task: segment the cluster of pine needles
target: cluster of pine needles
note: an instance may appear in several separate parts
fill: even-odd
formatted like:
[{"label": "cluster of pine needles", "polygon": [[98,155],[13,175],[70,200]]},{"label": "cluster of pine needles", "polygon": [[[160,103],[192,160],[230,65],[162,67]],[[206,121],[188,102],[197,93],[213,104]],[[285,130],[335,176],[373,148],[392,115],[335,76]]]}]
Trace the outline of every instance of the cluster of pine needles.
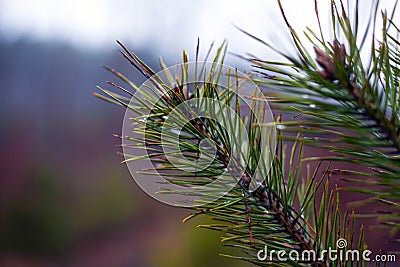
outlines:
[{"label": "cluster of pine needles", "polygon": [[[200,227],[223,232],[222,244],[240,249],[244,254],[240,256],[224,255],[247,261],[259,266],[363,266],[363,260],[316,258],[307,261],[289,260],[283,263],[274,258],[261,262],[256,254],[264,248],[287,251],[312,251],[317,255],[327,248],[336,248],[339,238],[347,241],[347,249],[358,249],[360,253],[368,248],[363,236],[369,228],[356,228],[356,217],[375,219],[392,237],[393,245],[398,247],[396,237],[400,228],[400,107],[399,78],[400,70],[399,29],[394,22],[394,13],[380,12],[378,0],[371,7],[370,19],[366,27],[359,24],[359,1],[347,6],[341,1],[331,1],[331,28],[326,34],[321,25],[318,4],[315,0],[315,12],[319,27],[319,33],[309,28],[299,35],[286,17],[282,2],[278,3],[296,52],[293,56],[246,31],[240,30],[281,57],[282,61],[272,61],[253,57],[244,59],[253,64],[252,81],[265,91],[263,95],[247,95],[251,103],[268,100],[275,114],[272,123],[260,124],[251,113],[241,112],[237,97],[217,85],[214,77],[225,74],[219,67],[225,62],[226,42],[220,46],[212,59],[210,50],[205,60],[213,64],[197,78],[203,81],[189,90],[184,80],[172,79],[170,85],[160,81],[157,91],[164,96],[156,104],[143,87],[132,82],[121,73],[113,69],[107,69],[129,86],[129,90],[113,82],[108,83],[123,91],[124,95],[98,87],[103,93],[95,96],[134,111],[138,116],[132,119],[138,124],[140,138],[128,137],[139,146],[148,148],[148,155],[159,169],[175,171],[168,173],[168,182],[180,185],[204,185],[214,180],[228,168],[232,142],[242,142],[243,136],[232,129],[222,130],[220,125],[212,120],[191,120],[180,130],[182,135],[180,140],[181,154],[173,156],[178,161],[193,168],[193,161],[199,153],[201,140],[209,137],[216,145],[215,161],[200,172],[187,172],[174,168],[174,164],[162,152],[162,148],[176,141],[161,138],[163,127],[170,112],[185,101],[202,97],[221,101],[238,112],[239,118],[246,128],[248,152],[244,160],[247,164],[231,190],[214,201],[194,206],[186,220],[201,215],[211,216],[215,223]],[[276,126],[276,148],[269,152],[268,163],[259,162],[263,152],[258,141],[264,132],[263,127]],[[157,81],[157,74],[135,54],[120,43],[121,53],[144,77]],[[365,196],[362,200],[352,203],[343,203],[338,196],[341,191]],[[380,208],[361,214],[352,208],[367,205]],[[233,71],[229,75],[233,80],[234,87],[240,87],[241,76]],[[325,151],[305,156],[303,151],[310,146]],[[183,65],[189,63],[188,55],[183,52]],[[377,32],[377,20],[382,21],[383,29]],[[198,45],[195,64],[200,64]],[[254,189],[249,185],[257,178],[258,183]],[[162,70],[168,70],[167,66],[161,61]],[[142,98],[137,97],[136,91],[141,91]],[[308,49],[306,44],[312,44],[313,50]],[[167,193],[184,194],[184,191]],[[317,150],[309,149],[308,155]],[[335,168],[342,165],[350,168]]]}]

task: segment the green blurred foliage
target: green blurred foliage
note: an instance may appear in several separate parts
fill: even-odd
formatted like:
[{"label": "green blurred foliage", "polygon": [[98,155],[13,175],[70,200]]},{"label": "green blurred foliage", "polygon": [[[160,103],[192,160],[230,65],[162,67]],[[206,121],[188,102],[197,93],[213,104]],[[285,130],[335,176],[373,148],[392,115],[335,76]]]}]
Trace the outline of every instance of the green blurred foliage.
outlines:
[{"label": "green blurred foliage", "polygon": [[24,195],[20,198],[11,200],[9,204],[5,206],[0,217],[0,246],[1,250],[40,254],[58,253],[64,250],[74,238],[71,221],[66,218],[65,210],[62,207],[63,199],[64,195],[62,182],[51,171],[41,168],[36,168],[31,175],[25,186]]},{"label": "green blurred foliage", "polygon": [[[220,255],[220,254],[237,255],[238,251],[229,247],[222,246],[220,241],[221,233],[212,231],[205,229],[195,227],[200,224],[208,224],[212,222],[208,217],[198,217],[182,224],[182,228],[170,233],[170,236],[167,236],[163,239],[156,241],[154,252],[156,252],[153,258],[153,267],[176,267],[181,266],[202,267],[206,266],[213,267],[225,266],[236,267],[242,267],[253,266],[246,262],[231,259]],[[177,238],[177,242],[173,241]]]},{"label": "green blurred foliage", "polygon": [[112,172],[110,173],[103,173],[103,176],[108,178],[100,179],[96,186],[88,190],[88,192],[79,198],[79,202],[74,208],[74,217],[77,219],[75,223],[78,231],[89,231],[100,228],[118,226],[118,225],[127,221],[135,214],[140,212],[135,204],[134,197],[132,194],[132,190],[123,183],[124,179],[121,178],[121,173],[117,172]]},{"label": "green blurred foliage", "polygon": [[65,182],[65,177],[49,170],[49,168],[37,168],[28,177],[23,195],[9,201],[0,212],[0,251],[12,251],[25,254],[46,255],[59,255],[67,251],[72,244],[89,233],[109,229],[126,222],[132,217],[135,211],[133,198],[129,189],[122,182],[120,174],[103,174],[93,186],[77,199],[73,199],[72,187]]}]

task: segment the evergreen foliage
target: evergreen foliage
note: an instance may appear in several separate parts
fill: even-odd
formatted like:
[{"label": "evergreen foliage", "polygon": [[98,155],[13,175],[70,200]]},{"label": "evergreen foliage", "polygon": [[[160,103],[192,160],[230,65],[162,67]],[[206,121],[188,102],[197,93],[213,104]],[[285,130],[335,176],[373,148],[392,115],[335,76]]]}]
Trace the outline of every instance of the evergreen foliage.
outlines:
[{"label": "evergreen foliage", "polygon": [[[332,34],[328,37],[319,23],[320,33],[308,29],[301,38],[286,18],[282,4],[278,1],[297,53],[293,56],[284,53],[277,48],[247,32],[243,31],[283,57],[279,62],[255,58],[248,59],[254,66],[256,75],[251,76],[254,82],[266,89],[264,95],[249,95],[252,105],[265,100],[272,104],[275,113],[293,114],[293,120],[283,121],[280,115],[275,116],[273,122],[264,124],[258,120],[263,111],[244,112],[239,99],[234,92],[240,89],[242,77],[235,71],[227,73],[221,71],[226,51],[225,42],[218,48],[209,69],[202,69],[199,83],[189,90],[184,79],[175,79],[172,74],[169,85],[163,82],[151,68],[120,43],[122,55],[141,73],[156,85],[150,90],[130,82],[122,73],[108,69],[129,86],[129,90],[111,82],[112,86],[122,90],[126,96],[98,87],[103,93],[96,96],[131,110],[138,115],[131,119],[139,125],[135,131],[140,137],[124,137],[134,142],[137,148],[145,148],[154,165],[153,171],[164,173],[170,183],[185,186],[205,185],[213,181],[227,169],[237,184],[227,193],[211,203],[205,201],[191,208],[192,212],[185,220],[201,215],[207,215],[214,219],[215,223],[199,227],[223,232],[223,245],[236,247],[245,252],[245,256],[227,256],[244,260],[260,266],[350,266],[363,263],[347,259],[331,260],[326,256],[303,262],[297,260],[281,262],[276,257],[262,261],[257,258],[257,253],[264,248],[302,253],[309,250],[319,256],[322,250],[336,247],[339,240],[344,239],[348,242],[347,249],[365,250],[364,229],[354,229],[356,214],[343,211],[338,189],[329,182],[338,173],[347,176],[345,190],[364,194],[368,196],[361,204],[384,203],[389,211],[363,215],[376,217],[395,234],[400,228],[399,191],[400,163],[399,159],[400,145],[400,101],[398,76],[400,72],[399,30],[393,21],[393,14],[382,13],[383,28],[378,39],[375,32],[379,0],[371,10],[372,16],[366,29],[361,30],[359,24],[359,0],[351,14],[341,1],[331,1]],[[174,108],[189,100],[203,97],[223,102],[239,114],[239,118],[226,116],[222,125],[232,125],[221,130],[221,124],[209,119],[195,119],[185,122],[186,113],[172,122],[166,120]],[[176,168],[176,164],[196,169],[201,150],[200,141],[205,138],[211,139],[215,147],[214,161],[208,167],[197,172],[191,172]],[[177,141],[172,138],[162,138],[162,128],[167,125],[173,130],[174,126],[182,125],[179,143],[182,152],[166,157],[162,147],[173,147]],[[265,151],[259,142],[267,128],[276,125],[279,131],[270,137],[278,145],[271,151]],[[232,148],[245,142],[247,148],[234,168],[230,167]],[[303,150],[308,145],[327,149],[326,156],[304,157]],[[232,80],[232,91],[221,88],[217,83],[220,75]],[[196,103],[197,108],[215,114],[225,108]],[[351,170],[332,169],[331,162],[353,163]],[[303,169],[303,165],[309,161],[319,162],[315,170]],[[249,139],[244,141],[244,134],[237,130],[240,123],[244,124]],[[208,194],[219,194],[213,191],[203,191],[197,193],[207,200]],[[371,48],[368,59],[363,58],[368,41]],[[185,195],[186,190],[160,192]],[[370,171],[359,171],[355,165],[367,166]],[[188,56],[183,52],[183,66],[189,63]],[[158,101],[151,90],[164,96]],[[142,158],[125,155],[127,161]],[[306,47],[311,42],[315,51],[308,51]],[[182,77],[188,77],[189,73],[184,67]],[[315,0],[316,16],[319,22],[318,6]],[[250,187],[254,180],[258,182],[255,187]],[[165,64],[161,62],[161,67],[167,71]],[[196,54],[196,64],[200,65]],[[141,97],[135,95],[139,90]]]}]

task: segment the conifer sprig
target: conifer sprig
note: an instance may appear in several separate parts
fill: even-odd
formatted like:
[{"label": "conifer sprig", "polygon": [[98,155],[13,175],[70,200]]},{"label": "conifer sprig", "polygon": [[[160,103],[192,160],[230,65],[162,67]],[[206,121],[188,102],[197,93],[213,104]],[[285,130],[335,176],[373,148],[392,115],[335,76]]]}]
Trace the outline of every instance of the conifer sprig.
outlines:
[{"label": "conifer sprig", "polygon": [[[244,97],[250,100],[251,112],[246,111],[237,93],[243,85],[244,78],[234,68],[224,73],[222,69],[227,48],[225,43],[219,47],[209,65],[199,61],[199,45],[196,50],[195,84],[190,85],[189,59],[185,51],[179,75],[171,74],[165,64],[160,62],[166,77],[160,77],[135,54],[120,43],[122,56],[150,82],[144,86],[136,85],[117,70],[106,68],[131,88],[127,89],[113,81],[107,83],[126,95],[98,87],[103,93],[96,96],[132,111],[130,119],[138,125],[132,134],[121,138],[131,141],[130,146],[147,151],[145,155],[124,155],[126,163],[149,158],[154,167],[136,171],[152,175],[156,173],[166,179],[167,183],[182,186],[179,190],[171,190],[161,183],[159,193],[193,197],[196,204],[191,207],[192,212],[184,221],[200,215],[210,216],[215,222],[200,227],[223,232],[222,244],[240,249],[245,256],[225,256],[244,260],[259,266],[349,266],[363,262],[350,259],[332,260],[325,256],[318,258],[324,249],[335,249],[339,240],[346,239],[349,249],[365,250],[364,230],[354,229],[354,219],[358,214],[342,212],[337,186],[332,185],[332,177],[339,173],[346,176],[345,181],[349,182],[348,191],[365,193],[371,196],[362,203],[380,202],[389,206],[388,210],[362,216],[375,216],[395,234],[399,229],[400,217],[400,160],[400,115],[399,76],[400,70],[399,29],[394,22],[393,15],[382,12],[383,29],[378,39],[375,27],[379,9],[379,0],[371,9],[372,16],[366,29],[362,30],[359,24],[359,1],[355,1],[354,12],[350,14],[342,1],[331,1],[331,37],[324,33],[317,4],[314,0],[319,33],[308,29],[301,38],[284,13],[284,4],[277,0],[297,53],[295,56],[286,54],[263,40],[246,33],[286,59],[278,62],[256,58],[249,59],[257,70],[252,80],[266,88],[265,94],[249,94]],[[265,260],[258,259],[258,252],[266,247],[270,249],[301,253],[309,251],[318,257],[303,261],[290,259],[282,264],[276,255]],[[272,104],[275,110],[293,115],[293,119],[284,121],[278,115],[269,123],[260,123],[259,119],[266,111],[257,104],[266,100]],[[327,148],[331,153],[325,156],[303,157],[303,145],[312,145]],[[347,162],[369,167],[370,171],[331,169],[335,162]],[[216,116],[217,120],[204,117],[192,118],[189,107]],[[309,160],[316,160],[320,163],[313,172],[307,164],[307,172],[303,172],[303,165]],[[195,186],[205,186],[213,183],[217,186],[195,191],[189,189]],[[270,128],[277,125],[279,130],[276,135],[268,135]],[[228,88],[222,88],[218,82],[222,79],[228,79]],[[371,48],[369,58],[364,58],[368,41]],[[276,142],[276,148],[268,150],[264,144]],[[311,42],[315,50],[307,50],[306,42]],[[201,165],[202,160],[211,163],[205,168]],[[164,151],[178,146],[180,151]],[[228,110],[234,110],[238,116],[231,116]],[[227,181],[235,181],[234,186],[229,187]],[[264,137],[269,137],[266,143],[259,141]],[[174,110],[183,105],[179,112]],[[212,54],[210,49],[206,59]],[[194,101],[199,98],[208,100]]]},{"label": "conifer sprig", "polygon": [[[303,142],[299,136],[295,138],[289,154],[289,166],[286,160],[287,149],[283,142],[283,137],[281,133],[277,136],[277,149],[267,150],[260,143],[260,139],[266,135],[265,126],[256,121],[265,111],[261,108],[249,113],[244,111],[239,99],[235,93],[240,89],[242,77],[235,71],[223,73],[218,66],[222,66],[227,45],[223,44],[217,51],[209,69],[200,68],[194,73],[200,73],[203,80],[190,89],[186,83],[189,73],[186,67],[189,62],[186,53],[183,54],[183,79],[178,79],[172,74],[164,75],[170,78],[170,84],[166,83],[133,53],[123,46],[123,55],[144,76],[149,78],[152,86],[138,86],[131,82],[122,74],[112,69],[106,68],[133,89],[132,92],[113,82],[107,83],[129,95],[126,97],[99,87],[104,94],[96,96],[134,111],[136,117],[129,118],[138,124],[134,132],[142,137],[126,136],[122,137],[133,142],[132,146],[148,150],[146,155],[154,164],[152,169],[136,170],[152,174],[156,172],[166,177],[169,183],[183,186],[181,190],[163,190],[160,185],[160,193],[169,194],[202,196],[186,220],[201,214],[210,216],[217,223],[199,226],[205,228],[224,232],[223,244],[241,249],[248,256],[231,256],[262,266],[283,266],[289,264],[293,266],[337,266],[343,262],[331,261],[325,256],[319,257],[322,250],[336,247],[336,242],[341,238],[346,238],[352,247],[358,247],[361,251],[365,248],[361,235],[359,245],[354,237],[353,216],[341,215],[339,208],[339,198],[335,189],[330,189],[328,179],[330,173],[328,164],[321,177],[322,164],[313,172],[304,177],[302,172]],[[209,119],[192,119],[184,123],[179,120],[191,117],[184,108],[173,124],[168,119],[176,107],[198,97],[216,100],[235,110],[239,116],[233,118],[229,115],[222,117],[219,123]],[[307,251],[316,257],[303,261],[290,259],[283,264],[274,256],[264,261],[257,258],[257,253],[266,247],[270,249],[281,250],[287,253],[294,250],[300,255]],[[205,185],[216,180],[228,168],[229,175],[237,184],[227,192],[217,192],[213,189],[188,192],[185,187]],[[209,153],[215,159],[206,169],[198,164],[201,139],[211,139],[216,149],[215,154]],[[167,155],[162,148],[174,146],[176,138],[162,139],[162,131],[166,125],[172,131],[180,130],[179,145],[181,154],[173,152]],[[224,109],[219,105],[205,106],[202,101],[191,103],[198,109],[205,108],[206,113],[215,114]],[[218,81],[223,75],[232,80],[232,91],[221,88],[214,78]],[[240,160],[232,156],[232,148],[242,149],[246,146]],[[144,156],[138,156],[125,154],[126,161],[141,160]],[[248,141],[238,126],[241,122],[247,131]],[[269,135],[268,143],[275,142],[276,135]],[[264,96],[255,94],[244,97],[257,99]],[[211,202],[206,200],[216,193],[219,197]],[[161,98],[155,100],[153,92],[158,90]],[[187,168],[199,168],[199,171],[189,172]],[[282,123],[280,117],[276,117],[274,123]],[[249,186],[255,181],[259,183],[254,187]],[[135,91],[140,91],[140,97],[136,96]],[[250,104],[255,106],[256,100],[252,100]],[[227,127],[221,129],[221,124]],[[178,125],[184,125],[181,129]]]},{"label": "conifer sprig", "polygon": [[[399,29],[393,22],[394,10],[391,15],[385,11],[379,12],[379,1],[376,1],[371,9],[371,15],[367,27],[362,31],[359,22],[359,1],[355,1],[354,12],[350,15],[342,1],[331,1],[332,38],[328,40],[321,27],[318,11],[317,1],[314,2],[320,33],[315,32],[308,28],[302,38],[290,24],[284,12],[283,4],[278,1],[280,7],[297,52],[297,56],[283,54],[264,41],[257,39],[279,53],[287,60],[280,62],[276,62],[254,58],[249,59],[263,77],[258,79],[259,83],[270,89],[265,96],[275,107],[293,116],[293,120],[280,123],[282,131],[288,132],[301,133],[302,142],[309,145],[324,147],[334,153],[321,157],[311,157],[310,160],[326,160],[355,163],[369,167],[371,171],[343,170],[336,169],[335,172],[348,176],[345,181],[352,182],[346,190],[364,193],[370,196],[364,203],[370,204],[374,201],[389,204],[388,209],[384,212],[378,211],[370,215],[377,217],[384,224],[390,226],[393,234],[400,229],[400,163],[399,158],[400,154],[399,71]],[[380,34],[376,34],[376,22],[378,14],[382,15],[383,28]],[[306,49],[306,43],[314,45],[314,53]],[[366,51],[369,42],[370,52]]]}]

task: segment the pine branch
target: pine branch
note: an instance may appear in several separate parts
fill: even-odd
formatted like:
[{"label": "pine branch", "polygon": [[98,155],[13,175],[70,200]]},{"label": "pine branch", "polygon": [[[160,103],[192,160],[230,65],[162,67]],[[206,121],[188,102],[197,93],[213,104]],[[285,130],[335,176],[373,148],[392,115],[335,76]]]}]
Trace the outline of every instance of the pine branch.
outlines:
[{"label": "pine branch", "polygon": [[[394,121],[391,121],[379,107],[381,103],[376,103],[377,95],[373,95],[373,97],[365,96],[364,91],[357,82],[357,73],[346,73],[340,77],[336,75],[342,70],[350,70],[353,68],[346,63],[346,59],[348,56],[344,45],[340,44],[337,40],[334,40],[333,47],[331,55],[325,52],[319,48],[315,46],[316,56],[317,54],[316,61],[320,66],[323,69],[315,72],[330,82],[338,81],[343,88],[347,89],[353,98],[353,101],[357,103],[359,108],[364,111],[365,115],[369,117],[371,120],[375,121],[377,125],[391,142],[398,152],[400,152],[400,135]],[[370,84],[368,83],[363,85],[369,87],[369,91],[373,91]]]},{"label": "pine branch", "polygon": [[[244,78],[233,68],[224,73],[221,68],[226,52],[226,44],[219,47],[213,60],[207,68],[198,61],[199,45],[196,50],[195,84],[190,85],[189,59],[184,51],[180,73],[170,73],[162,61],[163,75],[157,74],[136,55],[120,43],[122,56],[149,81],[146,85],[139,86],[131,82],[122,74],[112,69],[107,69],[132,88],[132,92],[113,82],[107,83],[125,93],[129,97],[98,87],[104,95],[96,94],[100,98],[131,110],[136,115],[129,118],[138,125],[134,132],[138,136],[123,136],[132,143],[123,145],[146,151],[147,155],[130,155],[124,151],[126,162],[147,158],[151,160],[152,168],[137,171],[148,174],[157,174],[165,179],[158,193],[182,196],[185,202],[190,196],[195,204],[190,208],[194,211],[185,220],[201,215],[209,216],[218,223],[199,226],[224,233],[222,244],[240,249],[248,256],[228,256],[250,262],[259,266],[346,266],[355,263],[351,260],[343,261],[324,258],[305,261],[290,260],[283,265],[276,256],[264,261],[257,259],[257,253],[266,246],[283,251],[311,252],[317,255],[326,248],[334,248],[341,238],[347,239],[350,248],[356,248],[361,252],[365,249],[363,227],[357,240],[354,227],[355,213],[341,212],[338,191],[328,184],[332,176],[338,174],[347,176],[343,180],[349,183],[347,191],[367,194],[372,197],[355,204],[379,202],[388,205],[390,210],[361,216],[370,218],[375,217],[395,233],[400,229],[400,111],[399,76],[400,72],[399,29],[394,22],[393,15],[382,12],[383,29],[381,38],[376,40],[375,29],[379,1],[373,6],[368,27],[362,33],[358,24],[359,1],[356,1],[354,14],[350,17],[341,0],[331,2],[332,37],[329,42],[322,31],[317,1],[314,1],[319,34],[307,29],[304,38],[314,46],[314,54],[306,49],[305,41],[299,36],[285,15],[282,1],[277,0],[297,53],[296,57],[285,54],[275,47],[256,37],[248,34],[286,59],[280,62],[251,58],[259,78],[252,79],[270,90],[264,94],[245,95],[256,108],[247,115],[237,97]],[[266,111],[256,105],[267,100],[277,109],[293,116],[293,121],[283,121],[279,117],[268,123],[259,123],[258,119]],[[319,169],[327,161],[339,161],[368,166],[370,171],[331,169],[329,163],[321,176]],[[261,139],[267,135],[266,129],[278,124],[277,148],[267,152]],[[303,158],[303,144],[324,147],[331,152],[328,156]],[[317,160],[321,162],[313,174],[302,172],[302,164],[308,160]],[[368,61],[362,58],[363,48],[370,35],[372,49]],[[207,115],[218,114],[217,119],[199,117],[193,118],[191,112],[193,107]],[[284,140],[292,141],[288,165]],[[219,181],[220,175],[225,175],[236,183],[231,187],[227,180]],[[208,185],[216,182],[215,186],[192,191],[191,187]],[[216,102],[199,101],[186,104],[200,97],[215,100]],[[227,78],[228,88],[222,89],[219,82]],[[229,115],[228,109],[236,110],[237,117]],[[240,128],[239,124],[244,124],[248,139]],[[203,168],[202,161],[208,161],[209,165]],[[180,151],[167,151],[163,148],[176,149]],[[180,185],[171,190],[168,185]],[[271,143],[276,136],[269,136]],[[172,112],[176,117],[170,120]],[[211,56],[211,48],[206,57]]]},{"label": "pine branch", "polygon": [[[122,74],[112,69],[107,69],[130,86],[136,93],[132,92],[113,82],[107,83],[128,94],[132,99],[98,87],[105,95],[95,95],[102,99],[124,107],[138,115],[129,119],[136,122],[138,126],[134,131],[143,137],[124,136],[125,139],[132,142],[124,146],[148,150],[146,155],[132,156],[125,153],[126,162],[150,158],[155,167],[140,171],[151,174],[153,170],[167,179],[168,183],[182,186],[179,190],[160,189],[159,193],[196,197],[199,205],[192,207],[196,212],[191,214],[188,219],[204,213],[223,224],[207,225],[200,226],[205,228],[224,232],[226,236],[221,242],[241,249],[251,257],[238,257],[260,266],[283,266],[275,257],[264,262],[257,259],[257,252],[266,246],[286,251],[309,251],[318,256],[321,251],[330,247],[335,248],[338,238],[345,238],[353,243],[354,228],[348,227],[350,220],[346,214],[342,217],[339,211],[339,198],[335,190],[330,190],[327,178],[329,174],[329,164],[322,177],[318,177],[320,165],[311,176],[302,177],[302,142],[298,136],[292,147],[289,168],[285,172],[285,149],[282,142],[283,138],[279,133],[277,149],[269,151],[265,146],[274,142],[275,135],[267,136],[266,127],[257,120],[265,115],[265,109],[256,104],[258,100],[250,101],[254,111],[246,115],[237,94],[241,86],[243,77],[233,70],[223,74],[221,69],[226,49],[225,45],[219,48],[209,69],[196,67],[194,72],[201,76],[191,89],[187,83],[189,76],[187,55],[183,53],[183,66],[178,75],[166,72],[162,75],[158,75],[147,66],[133,53],[123,46],[123,56],[148,79],[149,83],[139,86],[132,83]],[[190,186],[202,186],[216,181],[226,169],[235,183],[228,193],[221,192],[225,184],[204,190],[190,191]],[[331,261],[325,257],[301,262],[291,260],[285,263],[295,266],[309,265],[314,266],[337,266],[343,262]],[[200,164],[201,140],[211,140],[215,146],[215,159],[210,151],[203,151],[206,157],[212,158],[210,165],[204,169]],[[192,109],[197,110],[204,110],[204,114],[220,114],[218,123],[206,118],[191,116]],[[220,88],[219,81],[223,75],[227,77],[228,89]],[[219,101],[212,105],[205,101],[189,102],[202,97]],[[174,151],[166,152],[162,149],[174,147],[178,142],[181,155]],[[229,112],[223,112],[225,108],[234,110],[239,115],[233,118]],[[244,123],[248,137],[247,141],[240,127],[240,123]],[[263,95],[255,94],[244,97],[250,99],[259,99]],[[319,190],[322,191],[320,204],[317,201]],[[360,242],[359,250],[365,249],[363,242]],[[266,167],[270,162],[268,157],[272,157],[271,168]],[[268,139],[266,143],[261,142],[262,137]],[[179,132],[179,137],[173,136],[174,132]],[[170,77],[167,82],[162,77]],[[225,103],[224,108],[217,103]],[[177,107],[184,107],[177,112]],[[187,171],[194,168],[194,172]],[[275,123],[281,123],[279,119]]]},{"label": "pine branch", "polygon": [[[299,243],[300,250],[307,250],[314,251],[314,247],[312,243],[305,234],[306,231],[299,221],[300,216],[293,207],[289,206],[285,209],[280,197],[276,194],[272,188],[268,188],[265,184],[259,186],[252,192],[250,194],[259,201],[262,206],[267,210],[275,213],[275,218],[278,224],[283,225],[286,233]],[[251,176],[246,169],[237,183],[243,188],[243,195],[249,195],[250,185],[252,181]],[[205,136],[211,138],[212,136],[203,121],[198,120],[194,121],[191,121],[192,125],[201,133]],[[217,156],[223,164],[225,168],[229,168],[230,155],[228,155],[225,149],[220,147],[217,151]],[[186,99],[183,93],[178,91],[177,98],[182,99]],[[319,262],[314,262],[312,266],[326,266]],[[169,103],[173,106],[175,104]],[[170,100],[168,97],[168,103]]]},{"label": "pine branch", "polygon": [[[274,217],[276,221],[279,225],[282,225],[286,232],[294,241],[298,242],[301,251],[305,250],[312,251],[317,254],[313,243],[306,234],[306,229],[301,224],[300,216],[293,207],[289,206],[285,208],[279,196],[270,187],[269,189],[264,183],[251,193],[251,196],[258,200],[265,209],[275,214]],[[246,202],[246,195],[249,195],[249,190],[252,178],[246,170],[237,183],[243,188],[244,201]],[[206,136],[212,137],[207,128],[202,121],[192,121],[193,126]],[[225,151],[219,149],[217,155],[226,168],[228,168],[229,158]],[[247,215],[247,222],[249,225],[250,242],[252,242],[251,223],[251,217]],[[311,266],[327,266],[323,261],[316,261],[311,262]],[[202,211],[202,213],[207,213],[207,211]]]},{"label": "pine branch", "polygon": [[[284,61],[278,62],[254,58],[248,59],[253,63],[260,78],[255,79],[260,84],[270,89],[263,98],[274,104],[275,108],[293,116],[293,120],[280,123],[281,130],[287,133],[286,139],[293,140],[291,133],[302,133],[302,142],[309,145],[323,147],[332,152],[329,156],[310,157],[309,160],[326,160],[346,162],[368,166],[372,172],[366,172],[341,170],[335,172],[359,178],[345,178],[348,183],[346,190],[370,195],[372,200],[389,204],[391,216],[374,215],[378,220],[392,228],[392,232],[400,231],[400,160],[400,143],[399,60],[398,37],[400,30],[393,22],[394,13],[390,16],[383,10],[382,15],[383,26],[381,39],[376,39],[375,30],[379,1],[371,8],[371,14],[368,26],[362,33],[359,29],[358,21],[359,11],[359,2],[355,2],[355,10],[350,19],[341,1],[332,1],[331,14],[333,39],[330,43],[325,37],[320,24],[317,3],[315,9],[320,31],[319,35],[308,28],[304,33],[304,40],[298,35],[286,16],[281,1],[278,1],[288,30],[291,34],[294,47],[297,51],[297,57],[285,54],[266,42],[245,32],[283,57]],[[372,48],[369,59],[362,59],[362,50],[369,36]],[[305,48],[306,40],[314,46],[315,57]]]}]

